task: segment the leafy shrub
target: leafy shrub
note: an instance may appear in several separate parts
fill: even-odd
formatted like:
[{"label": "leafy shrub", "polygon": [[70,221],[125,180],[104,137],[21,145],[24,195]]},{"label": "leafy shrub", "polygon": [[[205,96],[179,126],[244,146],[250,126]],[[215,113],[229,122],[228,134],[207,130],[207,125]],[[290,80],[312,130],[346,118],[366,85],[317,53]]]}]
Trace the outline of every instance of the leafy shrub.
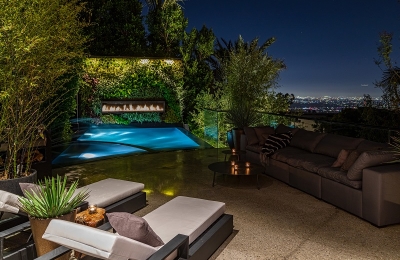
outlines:
[{"label": "leafy shrub", "polygon": [[160,114],[157,112],[151,112],[147,113],[125,113],[120,116],[122,117],[130,122],[136,122],[140,123],[149,122],[156,123],[161,122]]},{"label": "leafy shrub", "polygon": [[122,116],[111,114],[106,114],[108,115],[103,115],[100,117],[102,122],[102,123],[107,124],[117,124],[128,125],[130,123],[129,120],[126,119],[121,117]]}]

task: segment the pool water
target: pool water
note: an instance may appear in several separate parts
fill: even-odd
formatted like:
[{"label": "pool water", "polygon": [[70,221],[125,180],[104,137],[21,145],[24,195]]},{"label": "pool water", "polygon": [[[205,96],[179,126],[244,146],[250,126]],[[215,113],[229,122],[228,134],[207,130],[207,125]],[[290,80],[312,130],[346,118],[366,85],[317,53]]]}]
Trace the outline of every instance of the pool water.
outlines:
[{"label": "pool water", "polygon": [[183,128],[175,127],[149,128],[123,127],[106,127],[92,126],[78,138],[76,142],[72,143],[60,154],[52,161],[52,165],[69,165],[84,162],[90,160],[114,156],[118,156],[131,154],[152,152],[173,150],[192,149],[200,148],[200,144],[196,137],[195,137]]}]

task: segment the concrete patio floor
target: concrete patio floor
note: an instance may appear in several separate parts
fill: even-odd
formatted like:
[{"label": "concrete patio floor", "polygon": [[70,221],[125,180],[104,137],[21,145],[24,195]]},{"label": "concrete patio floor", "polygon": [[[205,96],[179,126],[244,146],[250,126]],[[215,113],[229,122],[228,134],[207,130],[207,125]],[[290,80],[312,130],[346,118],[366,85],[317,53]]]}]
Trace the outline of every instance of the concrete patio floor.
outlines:
[{"label": "concrete patio floor", "polygon": [[71,180],[79,178],[81,186],[106,178],[115,178],[144,183],[147,194],[148,205],[134,214],[142,216],[175,197],[181,195],[226,202],[226,213],[234,215],[234,232],[211,259],[368,259],[400,259],[400,225],[378,228],[359,218],[270,177],[260,176],[261,189],[257,190],[255,176],[217,176],[217,186],[212,187],[213,173],[206,167],[212,162],[224,160],[224,155],[217,149],[195,150],[136,155],[121,157],[54,169],[52,173],[68,175]]}]

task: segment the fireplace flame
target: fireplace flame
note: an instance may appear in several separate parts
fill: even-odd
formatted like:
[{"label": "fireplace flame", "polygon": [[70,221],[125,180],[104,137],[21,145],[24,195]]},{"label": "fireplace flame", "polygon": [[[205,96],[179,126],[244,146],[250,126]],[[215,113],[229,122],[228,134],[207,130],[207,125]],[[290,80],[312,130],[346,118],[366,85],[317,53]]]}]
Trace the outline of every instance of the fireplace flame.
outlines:
[{"label": "fireplace flame", "polygon": [[102,111],[105,112],[163,112],[164,110],[163,106],[155,105],[157,106],[151,105],[146,105],[148,104],[142,105],[131,105],[133,104],[125,105],[108,105],[104,104],[102,107]]}]

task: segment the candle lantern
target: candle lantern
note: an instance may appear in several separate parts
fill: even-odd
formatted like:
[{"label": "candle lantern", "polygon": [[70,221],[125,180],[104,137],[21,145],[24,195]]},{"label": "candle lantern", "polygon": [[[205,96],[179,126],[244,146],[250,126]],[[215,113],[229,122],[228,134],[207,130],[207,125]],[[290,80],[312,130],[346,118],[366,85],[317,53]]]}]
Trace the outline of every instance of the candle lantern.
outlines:
[{"label": "candle lantern", "polygon": [[97,205],[95,204],[93,205],[89,205],[88,210],[89,214],[93,214],[97,212]]}]

